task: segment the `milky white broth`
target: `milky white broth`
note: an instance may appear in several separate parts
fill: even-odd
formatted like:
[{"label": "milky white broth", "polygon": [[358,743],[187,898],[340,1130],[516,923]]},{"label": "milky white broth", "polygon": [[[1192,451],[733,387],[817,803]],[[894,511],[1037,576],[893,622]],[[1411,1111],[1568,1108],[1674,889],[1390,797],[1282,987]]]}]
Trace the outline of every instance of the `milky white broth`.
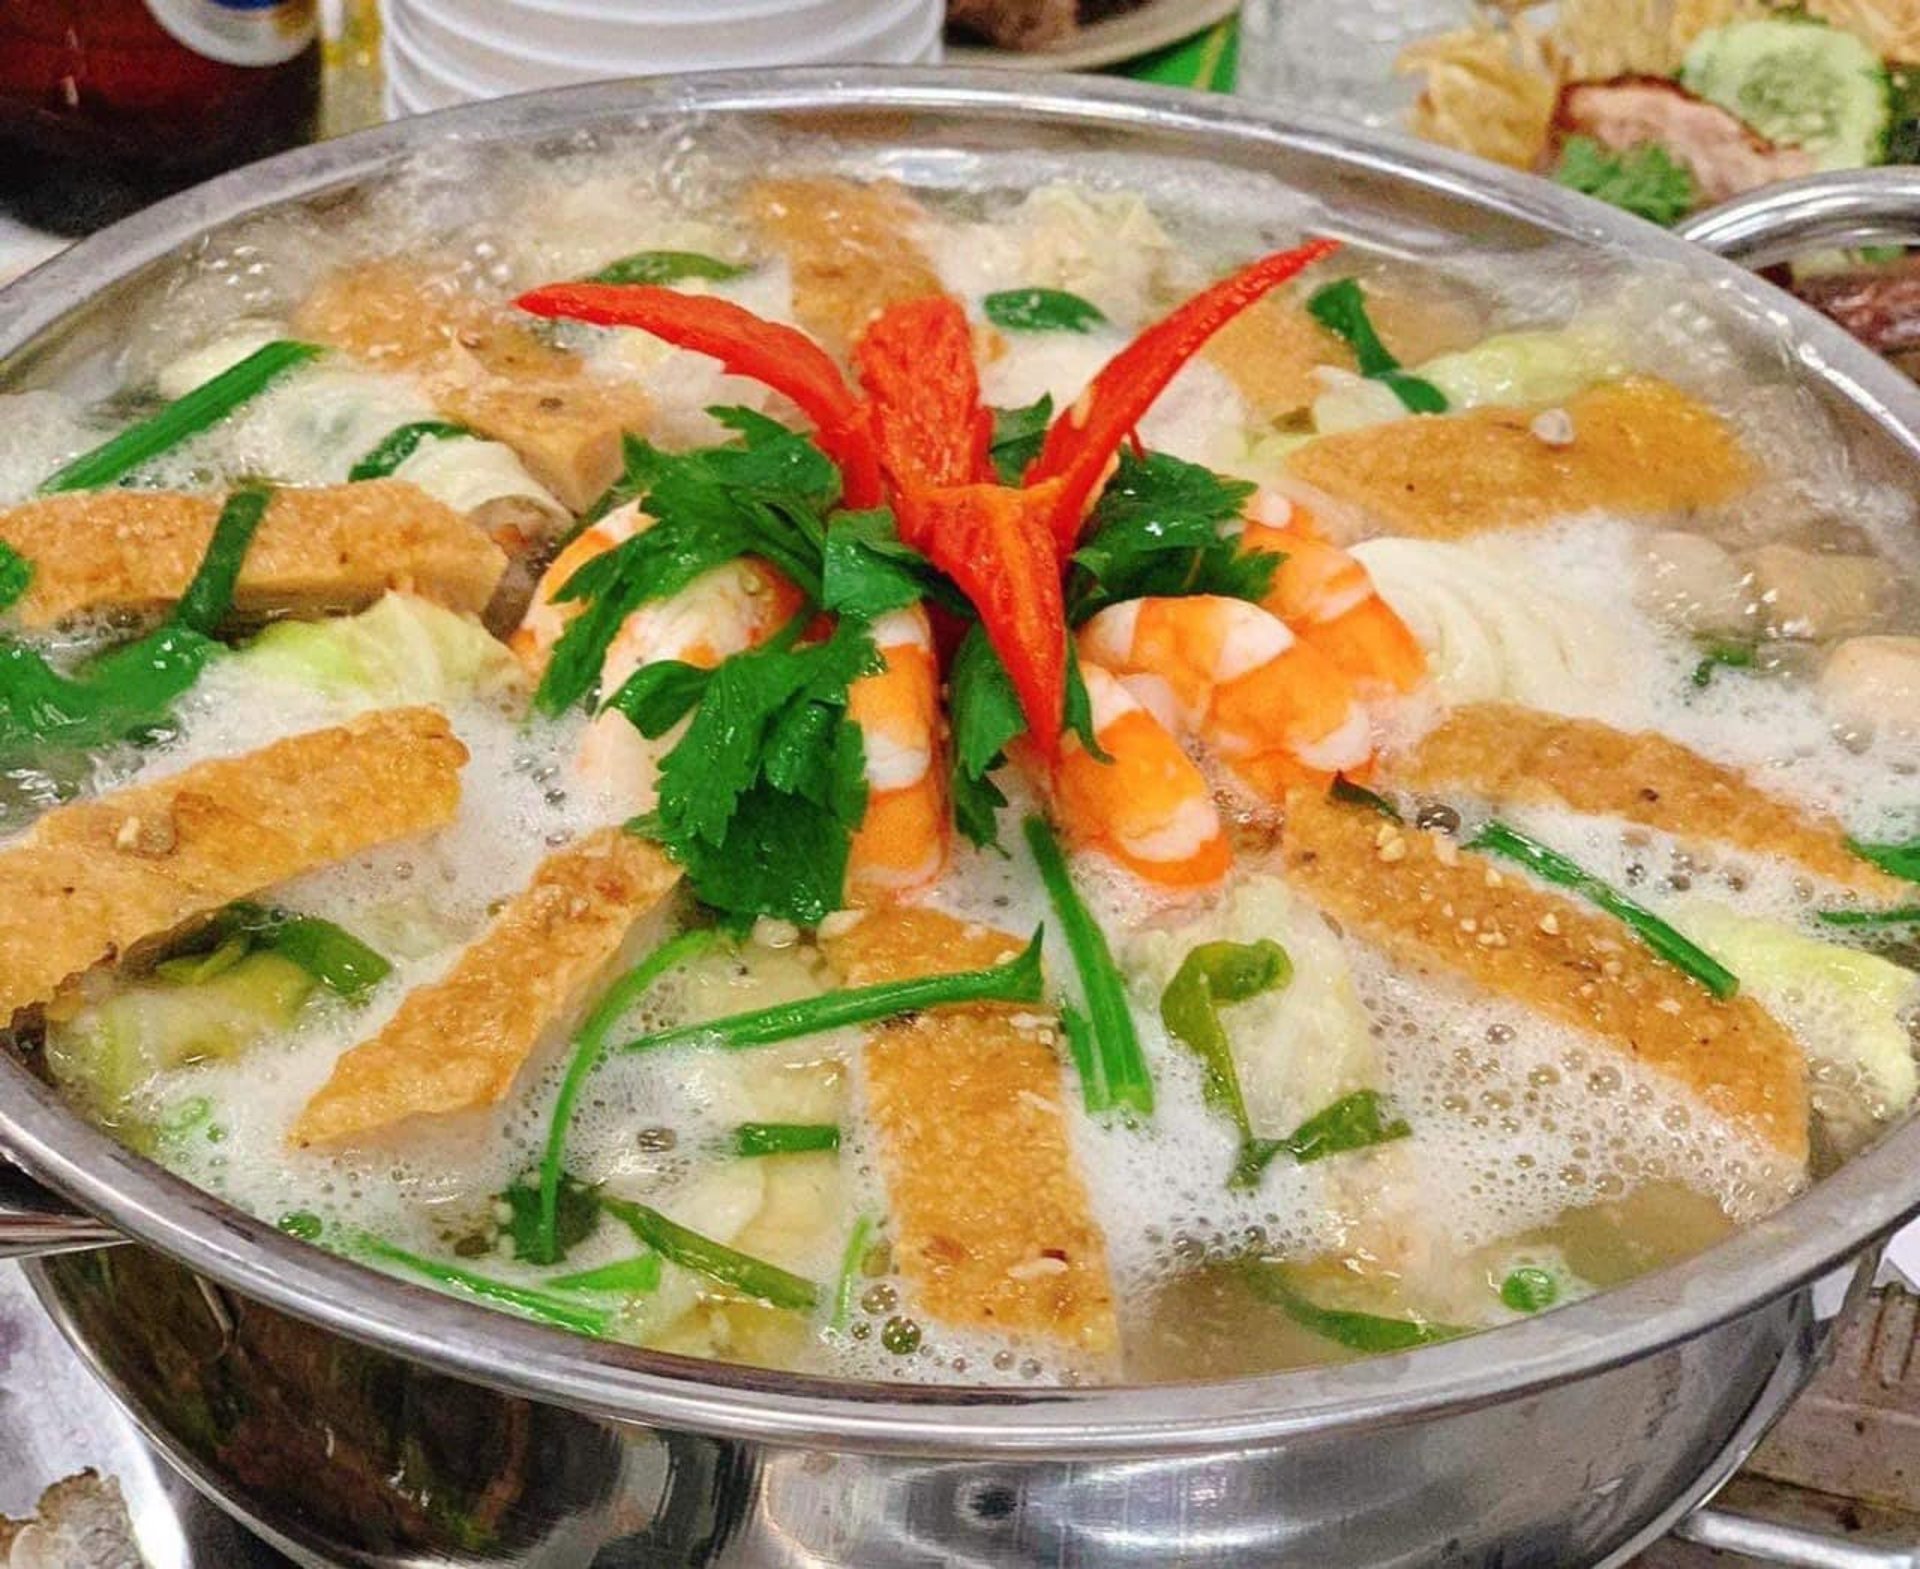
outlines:
[{"label": "milky white broth", "polygon": [[[1069,1066],[1060,1103],[1111,1268],[1124,1353],[1099,1365],[1050,1343],[957,1332],[921,1314],[880,1233],[859,1271],[847,1327],[740,1301],[679,1266],[616,1312],[615,1335],[671,1349],[860,1378],[1030,1383],[1235,1373],[1352,1355],[1247,1293],[1229,1264],[1250,1249],[1292,1261],[1347,1308],[1472,1328],[1517,1318],[1496,1288],[1521,1265],[1553,1273],[1567,1299],[1688,1253],[1785,1200],[1804,1179],[1682,1089],[1600,1042],[1458,980],[1404,974],[1278,879],[1271,820],[1239,804],[1236,871],[1216,895],[1169,904],[1090,856],[1075,871],[1127,977],[1158,1104],[1144,1126],[1086,1116]],[[1659,374],[1719,408],[1765,460],[1769,477],[1747,501],[1676,524],[1589,513],[1444,548],[1374,539],[1355,551],[1423,643],[1451,628],[1458,662],[1384,720],[1383,743],[1405,745],[1455,701],[1499,696],[1669,736],[1877,842],[1920,830],[1914,732],[1837,718],[1817,674],[1846,636],[1920,633],[1907,587],[1915,546],[1905,499],[1859,481],[1782,354],[1736,349],[1714,303],[1678,278],[1619,275],[1558,253],[1433,258],[1386,236],[1337,267],[1420,295],[1465,345],[1498,331],[1605,322],[1627,370]],[[360,1233],[523,1285],[544,1273],[511,1257],[494,1197],[537,1163],[564,1060],[554,1049],[529,1064],[498,1111],[416,1121],[374,1147],[337,1154],[289,1150],[286,1129],[345,1049],[380,1028],[411,989],[435,981],[554,846],[627,813],[577,765],[583,718],[530,719],[513,689],[436,695],[470,754],[454,826],[264,891],[263,899],[339,922],[394,961],[393,975],[354,1006],[317,993],[286,1032],[235,1055],[165,1070],[105,1107],[78,1070],[50,1071],[137,1147],[258,1217],[315,1216],[324,1238]],[[737,170],[766,155],[700,134],[537,161],[510,154],[437,151],[358,203],[253,219],[203,242],[131,319],[117,353],[58,391],[20,391],[0,400],[0,502],[23,501],[47,474],[146,408],[156,383],[192,385],[266,339],[326,270],[369,253],[423,257],[461,286],[500,296],[646,248],[754,255],[730,197]],[[570,1170],[832,1290],[855,1218],[886,1215],[886,1191],[864,1107],[859,1028],[735,1054],[699,1047],[609,1060],[582,1098],[567,1150]],[[1190,170],[1084,160],[1071,183],[1040,162],[979,190],[927,190],[914,239],[976,320],[986,293],[1038,283],[1074,289],[1109,318],[1091,334],[1003,334],[981,375],[989,403],[1073,402],[1092,373],[1141,327],[1222,270],[1329,218],[1294,196],[1236,175],[1215,193]],[[1308,1165],[1276,1161],[1253,1191],[1226,1188],[1238,1135],[1205,1099],[1199,1063],[1161,1028],[1158,993],[1195,941],[1262,937],[1288,948],[1296,980],[1230,1018],[1249,1101],[1269,1122],[1360,1086],[1377,1088],[1412,1127],[1410,1137]],[[1888,585],[1865,625],[1775,641],[1772,668],[1726,668],[1699,686],[1700,636],[1648,590],[1650,537],[1676,527],[1741,552],[1766,543],[1872,559]],[[431,414],[407,376],[328,356],[139,472],[139,484],[201,489],[252,476],[290,486],[333,484],[386,428]],[[1703,890],[1742,914],[1796,926],[1832,895],[1794,866],[1732,851],[1701,864],[1668,836],[1562,810],[1501,813],[1675,921]],[[177,735],[147,750],[114,747],[66,787],[99,790],[236,754],[382,704],[365,693],[330,694],[238,659],[214,666],[180,707]],[[674,974],[620,1024],[614,1038],[817,992],[832,982],[811,935],[765,922],[743,941]],[[661,408],[653,439],[674,448],[719,440],[706,407],[740,403],[792,421],[793,409],[758,385],[638,334],[557,327],[603,376],[642,378]],[[1262,429],[1226,374],[1196,360],[1139,427],[1147,446],[1268,483],[1303,432]],[[1817,1060],[1817,1158],[1858,1145],[1905,1109],[1844,1060],[1851,1019],[1801,995],[1775,1008]],[[1016,934],[1053,919],[1027,856],[1010,830],[1008,858],[959,846],[930,903]],[[740,1161],[717,1148],[745,1121],[838,1123],[840,1151]],[[714,289],[776,320],[794,319],[792,276],[777,257]],[[630,1235],[607,1223],[565,1260],[576,1271],[632,1255]],[[26,770],[6,781],[13,833],[59,791]],[[684,902],[652,916],[630,945],[636,958],[687,918]],[[1526,640],[1584,626],[1559,665]],[[20,1039],[44,1067],[50,1028],[30,1021]],[[1049,973],[1071,995],[1071,969],[1053,937]],[[953,181],[935,159],[892,172]],[[1020,810],[1033,796],[1011,769],[1001,781]],[[64,639],[75,652],[120,630],[83,630]],[[97,1002],[122,982],[94,975],[84,989]],[[1916,998],[1890,1008],[1903,1033]]]}]

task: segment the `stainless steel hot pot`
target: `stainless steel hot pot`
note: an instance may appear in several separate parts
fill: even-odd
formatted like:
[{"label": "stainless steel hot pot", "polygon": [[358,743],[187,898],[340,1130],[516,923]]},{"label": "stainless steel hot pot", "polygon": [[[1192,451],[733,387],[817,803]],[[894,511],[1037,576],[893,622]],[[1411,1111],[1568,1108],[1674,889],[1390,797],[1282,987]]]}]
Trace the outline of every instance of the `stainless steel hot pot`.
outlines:
[{"label": "stainless steel hot pot", "polygon": [[[1737,1464],[1817,1365],[1830,1297],[1864,1285],[1885,1235],[1920,1205],[1920,1126],[1910,1124],[1778,1213],[1687,1264],[1493,1334],[1349,1366],[1203,1386],[997,1392],[835,1384],[587,1342],[390,1279],[287,1238],[185,1184],[95,1130],[13,1060],[0,1061],[0,1146],[52,1193],[13,1177],[0,1245],[29,1254],[38,1290],[77,1348],[169,1457],[219,1500],[304,1562],[353,1565],[1194,1564],[1569,1566],[1616,1562],[1685,1515]],[[112,351],[124,313],[198,237],[270,206],[336,200],[435,143],[547,145],[688,121],[694,140],[742,121],[792,134],[827,131],[905,174],[953,180],[1024,150],[1141,152],[1186,162],[1200,182],[1267,174],[1327,203],[1337,229],[1437,255],[1581,246],[1686,268],[1710,286],[1755,342],[1784,343],[1861,462],[1881,477],[1920,479],[1920,390],[1803,307],[1730,261],[1555,187],[1412,144],[1279,118],[1242,105],[1103,80],[864,69],[602,85],[439,114],[290,154],[219,179],[93,237],[0,294],[0,387],[80,381]],[[1885,175],[1794,186],[1698,222],[1695,236],[1749,259],[1772,244],[1857,243],[1915,229],[1920,176]]]}]

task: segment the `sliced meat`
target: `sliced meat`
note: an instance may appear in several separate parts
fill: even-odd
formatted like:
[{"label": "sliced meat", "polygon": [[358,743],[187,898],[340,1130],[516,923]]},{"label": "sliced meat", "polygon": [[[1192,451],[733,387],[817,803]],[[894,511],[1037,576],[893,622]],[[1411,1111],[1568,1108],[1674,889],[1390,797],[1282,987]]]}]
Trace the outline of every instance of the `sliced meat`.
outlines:
[{"label": "sliced meat", "polygon": [[1569,136],[1584,135],[1619,153],[1648,142],[1658,144],[1693,173],[1699,205],[1712,205],[1764,185],[1811,173],[1817,168],[1813,156],[1805,150],[1773,144],[1728,110],[1702,99],[1666,77],[1625,75],[1599,81],[1574,81],[1562,86],[1550,127],[1549,167]]},{"label": "sliced meat", "polygon": [[1550,440],[1533,428],[1541,410],[1491,406],[1450,415],[1406,419],[1320,437],[1295,450],[1287,460],[1287,474],[1356,530],[1452,540],[1496,528],[1531,526],[1596,509],[1653,519],[1724,503],[1750,488],[1757,470],[1732,429],[1716,412],[1664,381],[1633,378],[1584,390],[1561,405],[1571,422],[1571,441]]},{"label": "sliced meat", "polygon": [[548,344],[510,307],[460,292],[415,264],[389,259],[345,269],[325,278],[296,311],[291,326],[297,336],[331,345],[375,366],[416,374],[430,400],[446,416],[514,449],[536,479],[576,513],[592,504],[620,472],[622,432],[645,429],[653,401],[639,385],[596,377],[578,354]]},{"label": "sliced meat", "polygon": [[[919,1309],[940,1323],[990,1333],[1046,1337],[1089,1355],[1106,1357],[1118,1344],[1115,1310],[1104,1245],[1068,1140],[1059,1059],[1030,1023],[1036,1010],[981,1006],[940,1010],[893,1021],[870,1032],[863,1058],[869,1119],[878,1139],[895,1255]],[[991,966],[1019,953],[1021,939],[921,907],[870,911],[852,929],[822,942],[828,957],[852,985]]]},{"label": "sliced meat", "polygon": [[747,190],[744,213],[763,246],[786,257],[791,271],[794,308],[799,323],[831,351],[844,357],[863,328],[885,307],[901,301],[944,292],[938,274],[911,238],[922,211],[905,189],[890,183],[864,184],[836,177],[762,179]]},{"label": "sliced meat", "polygon": [[412,991],[383,1030],[341,1056],[330,1078],[306,1105],[288,1135],[295,1146],[363,1139],[409,1117],[468,1111],[496,1104],[506,1096],[524,1064],[543,1045],[567,1034],[624,958],[638,922],[657,909],[679,879],[679,870],[657,847],[618,828],[607,827],[546,858],[528,887],[513,898],[441,981]]},{"label": "sliced meat", "polygon": [[1018,50],[1040,49],[1067,39],[1078,29],[1077,0],[949,0],[946,16],[950,25],[972,30],[1001,47]]},{"label": "sliced meat", "polygon": [[[236,587],[235,610],[243,616],[360,609],[390,590],[407,591],[466,614],[486,609],[507,568],[507,557],[471,521],[408,483],[388,480],[341,486],[277,491],[249,550]],[[28,590],[9,612],[22,627],[39,630],[79,616],[106,613],[151,614],[166,610],[185,590],[207,550],[221,505],[218,497],[152,491],[108,490],[51,495],[0,512],[0,538],[34,566]]]},{"label": "sliced meat", "polygon": [[342,726],[291,737],[254,752],[196,765],[168,777],[54,809],[0,855],[0,881],[8,891],[0,906],[0,1020],[48,999],[71,977],[120,957],[146,939],[162,937],[236,899],[380,844],[436,830],[451,821],[459,796],[459,771],[469,754],[437,710],[409,707],[373,713]]},{"label": "sliced meat", "polygon": [[1910,258],[1891,267],[1806,276],[1792,281],[1792,291],[1835,321],[1869,347],[1882,354],[1904,354],[1920,349],[1920,262]]},{"label": "sliced meat", "polygon": [[1738,771],[1712,761],[1657,732],[1622,732],[1601,723],[1508,704],[1487,703],[1458,707],[1411,752],[1388,760],[1390,777],[1409,788],[1439,791],[1462,788],[1492,802],[1556,802],[1580,813],[1618,817],[1694,841],[1714,842],[1793,861],[1817,875],[1876,898],[1900,900],[1911,888],[1848,851],[1840,824],[1759,789]]},{"label": "sliced meat", "polygon": [[1338,803],[1316,790],[1289,797],[1282,847],[1285,873],[1291,882],[1346,929],[1412,970],[1450,974],[1596,1038],[1685,1089],[1706,1106],[1799,1167],[1806,1161],[1808,1144],[1806,1064],[1799,1046],[1755,1001],[1743,994],[1722,1002],[1638,943],[1621,923],[1533,885],[1511,867],[1460,849],[1446,836],[1384,821],[1367,808]]}]

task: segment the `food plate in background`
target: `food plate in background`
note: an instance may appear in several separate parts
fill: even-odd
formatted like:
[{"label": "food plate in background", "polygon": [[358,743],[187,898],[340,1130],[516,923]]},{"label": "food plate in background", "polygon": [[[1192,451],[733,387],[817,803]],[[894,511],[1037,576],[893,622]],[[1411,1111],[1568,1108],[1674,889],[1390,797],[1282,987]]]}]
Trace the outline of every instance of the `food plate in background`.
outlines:
[{"label": "food plate in background", "polygon": [[973,43],[948,45],[947,62],[961,66],[984,65],[1042,70],[1082,70],[1115,64],[1173,45],[1239,12],[1241,0],[1152,0],[1138,8],[1084,25],[1056,45],[1023,51]]}]

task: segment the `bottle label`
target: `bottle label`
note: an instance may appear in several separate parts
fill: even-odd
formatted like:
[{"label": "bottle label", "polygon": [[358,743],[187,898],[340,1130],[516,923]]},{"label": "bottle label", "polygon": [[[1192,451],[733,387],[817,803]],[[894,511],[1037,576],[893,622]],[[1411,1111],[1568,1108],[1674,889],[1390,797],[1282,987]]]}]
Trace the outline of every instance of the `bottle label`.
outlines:
[{"label": "bottle label", "polygon": [[147,8],[162,28],[181,44],[211,59],[230,65],[262,67],[282,63],[301,53],[312,42],[317,28],[315,0],[144,0]]}]

